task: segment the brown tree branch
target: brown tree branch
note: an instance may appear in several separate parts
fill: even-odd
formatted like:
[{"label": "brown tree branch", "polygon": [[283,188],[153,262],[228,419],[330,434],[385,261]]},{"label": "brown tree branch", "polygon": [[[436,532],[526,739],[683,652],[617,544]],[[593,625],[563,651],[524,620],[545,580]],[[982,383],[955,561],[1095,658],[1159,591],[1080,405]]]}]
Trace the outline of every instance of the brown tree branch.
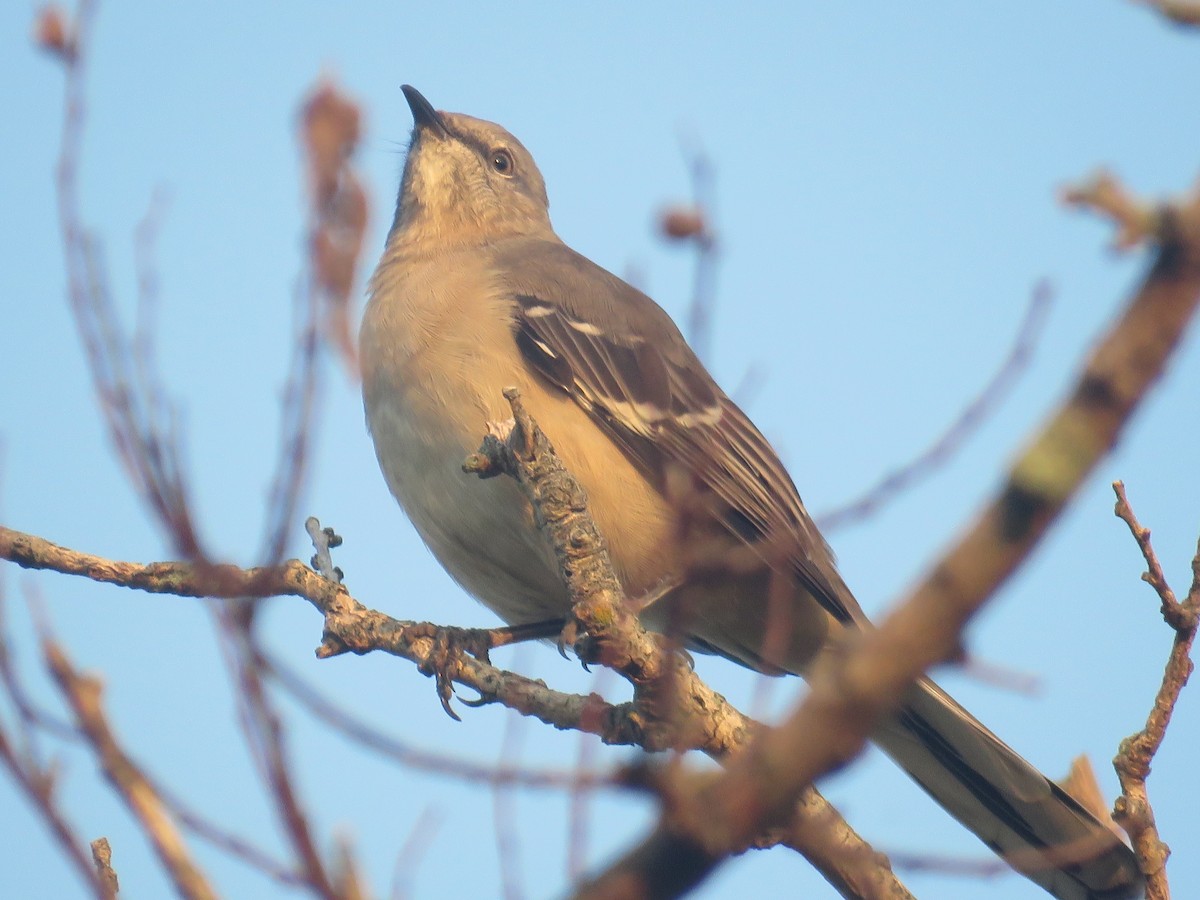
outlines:
[{"label": "brown tree branch", "polygon": [[[323,644],[317,655],[381,651],[423,665],[429,662],[435,649],[428,625],[397,620],[363,606],[340,585],[324,579],[294,559],[278,567],[240,569],[235,566],[170,562],[143,564],[118,562],[64,548],[45,540],[0,526],[0,556],[26,568],[50,570],[151,592],[187,597],[257,597],[287,595],[305,598],[326,617]],[[483,697],[560,728],[595,733],[606,743],[646,746],[646,714],[631,704],[609,705],[597,697],[569,695],[467,655],[457,655],[448,674]],[[909,896],[880,855],[861,839],[817,791],[811,789],[798,799],[793,822],[784,830],[756,844],[781,843],[805,855],[845,897],[904,898]],[[578,787],[588,779],[579,772],[496,770],[395,744],[339,713],[280,673],[276,673],[310,709],[358,741],[408,764],[492,784],[512,782],[537,786]],[[691,710],[697,730],[688,730],[694,747],[719,760],[733,757],[756,727],[688,672],[673,686],[679,709]],[[632,672],[658,671],[664,662],[644,663],[642,654],[659,653],[655,639],[643,633],[632,649],[606,644],[614,658],[632,658]],[[706,706],[722,710],[716,721],[701,721]],[[595,621],[596,635],[606,631]],[[265,671],[276,671],[264,661]]]},{"label": "brown tree branch", "polygon": [[[398,620],[363,606],[340,585],[321,577],[295,559],[278,566],[243,569],[234,566],[168,562],[143,564],[115,561],[65,548],[38,537],[0,526],[0,556],[25,568],[47,570],[154,593],[186,597],[236,598],[241,597],[295,596],[307,600],[327,618],[320,656],[379,651],[422,665],[429,662],[434,642],[428,633],[437,627]],[[457,661],[452,673],[456,681],[491,701],[498,702],[559,728],[588,731],[615,745],[638,744],[642,727],[629,714],[628,705],[610,705],[593,696],[581,697],[547,689],[542,683],[500,669],[466,655]],[[446,754],[424,754],[368,736],[361,727],[302,687],[263,659],[265,670],[274,673],[300,700],[326,721],[343,726],[344,730],[405,763],[488,783],[496,779],[521,781],[536,786],[575,784],[579,773],[513,772],[506,775],[459,760],[447,765]],[[731,745],[716,743],[712,752],[723,752]]]},{"label": "brown tree branch", "polygon": [[358,359],[352,336],[350,295],[357,276],[370,203],[352,162],[359,141],[361,113],[357,105],[327,79],[313,89],[301,108],[302,138],[310,194],[308,271],[295,300],[297,322],[292,359],[283,394],[281,436],[268,507],[264,549],[259,558],[270,565],[283,560],[287,538],[295,520],[313,435],[317,390],[317,357],[322,329],[322,300],[324,304],[324,335],[339,354],[352,377],[358,378]]},{"label": "brown tree branch", "polygon": [[360,140],[362,114],[358,106],[328,79],[314,87],[302,109],[302,135],[312,206],[310,213],[309,255],[316,283],[327,302],[325,329],[328,340],[340,354],[349,373],[357,380],[359,372],[351,295],[356,280],[369,213],[368,195],[351,161]]},{"label": "brown tree branch", "polygon": [[[304,682],[294,673],[274,661],[267,661],[269,674],[316,718],[324,722],[355,743],[403,766],[448,775],[458,780],[486,785],[509,784],[544,788],[587,789],[611,782],[611,777],[591,770],[557,771],[541,767],[534,769],[511,766],[479,764],[465,758],[457,758],[442,752],[427,752],[384,734],[352,716]],[[595,704],[598,715],[604,716],[612,707],[594,694],[582,700]],[[469,686],[470,678],[466,676],[461,682]],[[502,675],[510,674],[496,669]]]},{"label": "brown tree branch", "polygon": [[47,827],[67,858],[81,877],[91,893],[98,900],[113,900],[115,895],[112,889],[99,875],[83,850],[75,830],[59,807],[56,790],[57,780],[54,767],[44,765],[27,753],[22,753],[4,728],[0,727],[0,764],[7,768],[17,786],[25,795]]},{"label": "brown tree branch", "polygon": [[934,472],[946,462],[999,404],[1020,373],[1025,369],[1045,320],[1050,305],[1051,293],[1049,286],[1044,281],[1034,289],[1009,354],[984,387],[932,444],[917,456],[886,475],[857,499],[817,516],[817,523],[824,533],[874,514],[882,506],[923,478]]},{"label": "brown tree branch", "polygon": [[1061,200],[1068,205],[1090,209],[1110,219],[1118,228],[1114,241],[1114,249],[1121,251],[1130,250],[1155,237],[1163,227],[1159,208],[1141,201],[1126,190],[1111,173],[1105,170],[1100,170],[1084,181],[1064,188],[1061,192]]},{"label": "brown tree branch", "polygon": [[73,711],[80,728],[95,751],[105,774],[137,819],[179,894],[189,900],[216,900],[216,895],[205,876],[194,862],[164,804],[139,768],[120,746],[101,706],[101,686],[97,680],[83,675],[75,669],[61,647],[47,635],[42,643],[44,657],[57,685]]},{"label": "brown tree branch", "polygon": [[711,363],[712,323],[717,297],[715,288],[718,241],[711,224],[714,217],[715,193],[715,170],[711,160],[697,140],[682,139],[681,148],[691,178],[692,198],[690,205],[673,204],[660,211],[658,225],[663,237],[671,241],[688,241],[694,246],[695,254],[692,295],[686,314],[686,334],[689,342],[700,358]]},{"label": "brown tree branch", "polygon": [[[595,646],[587,661],[597,661],[619,673],[634,686],[635,702],[645,713],[644,748],[654,750],[703,745],[722,755],[730,745],[742,744],[747,722],[727,701],[697,678],[684,656],[670,651],[663,637],[643,628],[625,596],[610,561],[606,544],[588,513],[586,492],[555,454],[549,440],[528,415],[515,388],[504,392],[513,410],[515,425],[507,443],[489,435],[480,451],[463,468],[487,477],[502,473],[514,476],[533,506],[538,525],[554,548],[572,600],[573,622],[569,622],[562,640],[573,644],[576,634],[586,634]],[[688,727],[697,728],[706,736],[687,734]]]},{"label": "brown tree branch", "polygon": [[[468,460],[463,469],[488,477],[502,473],[514,476],[532,505],[538,525],[553,546],[571,597],[573,619],[564,631],[564,641],[582,632],[596,643],[596,658],[626,678],[634,687],[634,707],[647,727],[644,748],[700,749],[724,763],[735,767],[757,727],[702,682],[663,636],[648,633],[626,601],[609,559],[606,545],[588,511],[585,490],[556,456],[547,437],[527,413],[516,388],[504,391],[514,414],[514,427],[505,442],[489,434],[479,452]],[[790,827],[784,835],[767,841],[784,843],[806,856],[844,897],[901,899],[911,896],[895,876],[886,858],[864,842],[814,788],[797,791],[786,819]],[[655,789],[667,808],[673,806],[669,780],[657,777],[639,778],[638,782]],[[746,834],[739,850],[753,846],[757,834]],[[634,772],[653,771],[636,766]]]},{"label": "brown tree branch", "polygon": [[1175,24],[1183,26],[1200,27],[1200,5],[1193,0],[1134,0],[1134,2],[1150,7]]},{"label": "brown tree branch", "polygon": [[[226,601],[220,619],[221,631],[228,657],[227,664],[236,681],[241,725],[247,745],[260,769],[260,776],[274,800],[274,808],[294,853],[306,885],[318,896],[333,900],[345,900],[338,885],[337,874],[331,872],[319,849],[291,769],[283,724],[267,692],[251,615],[252,606],[245,600]],[[345,862],[339,873],[350,877],[354,867],[349,858],[349,848],[344,843],[340,848]]]},{"label": "brown tree branch", "polygon": [[17,787],[25,796],[90,892],[98,900],[113,900],[116,890],[103,878],[89,859],[76,830],[60,807],[58,787],[58,768],[55,764],[43,762],[37,738],[39,731],[48,730],[59,736],[72,737],[76,734],[70,726],[46,715],[32,704],[18,678],[9,648],[4,591],[0,584],[0,685],[17,712],[16,732],[11,734],[0,719],[0,766],[6,767]]},{"label": "brown tree branch", "polygon": [[92,0],[80,0],[73,21],[60,12],[44,12],[39,19],[38,37],[43,47],[54,51],[66,75],[62,136],[56,176],[59,229],[64,250],[69,304],[82,343],[98,401],[112,441],[134,487],[172,540],[178,551],[190,558],[204,557],[189,505],[184,471],[171,409],[154,375],[137,365],[138,354],[121,328],[98,244],[82,218],[79,190],[79,172],[86,116],[85,81],[91,26],[98,5]]},{"label": "brown tree branch", "polygon": [[184,828],[201,840],[245,864],[259,873],[283,885],[298,887],[305,883],[302,875],[272,857],[264,850],[194,810],[169,788],[151,778],[152,784],[165,805]]},{"label": "brown tree branch", "polygon": [[677,896],[700,882],[751,836],[789,816],[796,796],[814,779],[845,764],[860,751],[876,722],[898,703],[906,688],[931,665],[958,656],[961,632],[970,618],[1025,560],[1093,468],[1113,446],[1133,411],[1158,377],[1200,301],[1200,196],[1199,192],[1157,215],[1159,250],[1151,270],[1119,320],[1096,345],[1069,396],[1021,454],[1002,487],[955,544],[876,630],[859,633],[815,666],[809,695],[778,727],[761,732],[719,777],[680,771],[673,804],[666,804],[652,833],[577,894],[581,897]]},{"label": "brown tree branch", "polygon": [[1171,850],[1160,838],[1146,785],[1151,763],[1163,740],[1178,698],[1192,671],[1190,653],[1200,620],[1200,545],[1192,562],[1193,580],[1187,598],[1180,604],[1167,582],[1150,540],[1150,531],[1141,525],[1130,506],[1123,482],[1112,484],[1117,497],[1114,513],[1127,524],[1144,557],[1148,570],[1142,577],[1159,595],[1163,618],[1175,633],[1162,681],[1144,728],[1122,741],[1114,765],[1123,791],[1114,808],[1114,817],[1129,834],[1146,876],[1147,900],[1168,900],[1170,894],[1165,867]]},{"label": "brown tree branch", "polygon": [[112,865],[112,852],[110,844],[107,838],[101,837],[90,842],[90,847],[94,864],[99,877],[114,897],[119,893],[119,879]]}]

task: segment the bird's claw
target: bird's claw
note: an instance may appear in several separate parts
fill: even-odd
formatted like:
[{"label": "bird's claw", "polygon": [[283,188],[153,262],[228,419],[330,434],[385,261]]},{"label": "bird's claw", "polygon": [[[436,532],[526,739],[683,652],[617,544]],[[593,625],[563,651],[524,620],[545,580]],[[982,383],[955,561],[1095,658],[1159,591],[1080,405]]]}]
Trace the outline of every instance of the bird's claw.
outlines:
[{"label": "bird's claw", "polygon": [[[414,637],[429,637],[432,643],[428,656],[419,665],[417,669],[426,675],[434,677],[438,697],[445,712],[455,721],[462,721],[451,705],[454,691],[453,677],[455,668],[465,653],[483,662],[490,663],[489,651],[493,645],[492,633],[485,629],[472,629],[438,626],[427,623],[419,623],[410,626]],[[483,698],[479,701],[465,701],[460,699],[466,706],[477,706],[489,701]]]},{"label": "bird's claw", "polygon": [[574,647],[579,635],[579,630],[578,623],[573,619],[568,619],[562,628],[558,635],[555,643],[559,653],[564,659],[568,659],[567,648]]},{"label": "bird's claw", "polygon": [[565,659],[569,658],[566,651],[568,647],[572,649],[576,657],[585,671],[592,672],[589,663],[595,661],[595,645],[590,634],[580,626],[577,620],[571,618],[563,627],[556,642],[560,654]]}]

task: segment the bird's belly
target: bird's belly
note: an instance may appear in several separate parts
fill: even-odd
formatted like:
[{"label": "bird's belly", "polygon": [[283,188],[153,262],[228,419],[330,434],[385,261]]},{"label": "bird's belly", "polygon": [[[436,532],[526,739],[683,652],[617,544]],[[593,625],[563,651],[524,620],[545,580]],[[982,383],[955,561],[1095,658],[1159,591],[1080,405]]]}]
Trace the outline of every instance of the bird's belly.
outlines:
[{"label": "bird's belly", "polygon": [[420,352],[399,363],[397,371],[382,381],[392,389],[376,389],[365,383],[364,402],[378,458],[389,487],[432,552],[458,583],[510,624],[566,616],[570,602],[550,546],[536,526],[532,509],[513,479],[503,476],[485,480],[461,472],[464,458],[477,450],[490,424],[512,418],[502,389],[517,385],[532,416],[547,433],[560,458],[588,492],[590,511],[607,542],[614,567],[627,593],[636,600],[677,576],[676,528],[662,497],[583,409],[566,396],[521,371],[493,371],[486,360],[473,360],[451,375],[443,368],[436,376],[425,368]]},{"label": "bird's belly", "polygon": [[454,420],[442,414],[421,415],[422,399],[410,396],[368,403],[368,415],[377,456],[389,488],[434,556],[458,583],[507,622],[518,623],[560,617],[567,612],[569,601],[550,549],[536,528],[529,505],[512,479],[500,477],[485,480],[462,472],[462,461],[478,448],[487,427],[482,415],[475,433],[452,427]]}]

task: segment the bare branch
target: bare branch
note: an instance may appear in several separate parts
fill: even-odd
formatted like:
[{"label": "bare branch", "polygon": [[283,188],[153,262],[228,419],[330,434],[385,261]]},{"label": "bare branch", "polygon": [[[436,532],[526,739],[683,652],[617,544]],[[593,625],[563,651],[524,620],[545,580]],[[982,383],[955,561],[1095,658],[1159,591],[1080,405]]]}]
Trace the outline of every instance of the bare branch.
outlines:
[{"label": "bare branch", "polygon": [[[184,470],[174,426],[174,415],[157,382],[133,362],[138,356],[120,328],[98,242],[83,222],[79,197],[78,176],[85,116],[84,94],[88,41],[96,5],[90,0],[80,0],[74,22],[68,25],[62,13],[43,13],[39,30],[44,45],[71,47],[57,54],[66,72],[66,95],[60,153],[56,178],[59,226],[64,250],[70,306],[83,346],[94,386],[110,437],[135,488],[169,535],[177,550],[191,559],[204,557],[189,506]],[[58,45],[45,36],[62,35]],[[58,25],[47,24],[57,16]]]},{"label": "bare branch", "polygon": [[217,900],[205,876],[193,861],[183,840],[160,798],[140,769],[122,749],[101,706],[101,686],[97,680],[80,674],[72,665],[62,648],[48,636],[43,636],[42,646],[46,663],[106,775],[136,817],[179,894],[189,900]]},{"label": "bare branch", "polygon": [[[319,719],[355,743],[404,766],[445,775],[459,780],[489,785],[513,784],[539,788],[557,788],[594,787],[611,782],[611,777],[594,771],[537,769],[505,765],[495,766],[479,764],[441,752],[424,751],[382,733],[351,716],[277,661],[264,659],[269,674],[303,706]],[[611,707],[593,694],[591,698],[603,707]]]},{"label": "bare branch", "polygon": [[339,900],[338,887],[319,851],[290,767],[285,734],[282,723],[263,682],[263,668],[253,632],[253,620],[247,602],[227,601],[220,615],[221,634],[224,640],[228,664],[238,689],[239,719],[246,741],[259,767],[261,776],[274,801],[274,810],[288,839],[305,882],[314,893],[329,900]]},{"label": "bare branch", "polygon": [[1123,740],[1114,763],[1123,794],[1116,800],[1113,816],[1129,834],[1146,877],[1147,900],[1168,900],[1170,894],[1165,868],[1170,849],[1160,838],[1146,786],[1152,760],[1161,745],[1180,694],[1193,669],[1190,653],[1200,619],[1200,545],[1193,560],[1194,581],[1188,595],[1181,605],[1166,580],[1150,541],[1150,531],[1139,523],[1128,501],[1123,482],[1112,484],[1117,497],[1115,514],[1127,524],[1149,568],[1142,578],[1153,587],[1160,599],[1163,618],[1174,631],[1175,636],[1160,686],[1144,728]]},{"label": "bare branch", "polygon": [[431,808],[426,808],[417,818],[397,857],[393,872],[392,888],[389,895],[390,900],[404,900],[411,895],[411,888],[417,864],[427,848],[440,823],[440,816]]},{"label": "bare branch", "polygon": [[332,561],[331,550],[341,545],[343,539],[330,527],[322,528],[319,520],[314,516],[309,516],[305,522],[305,528],[313,543],[316,552],[310,562],[312,568],[328,580],[340,584],[343,579],[343,573],[339,568],[335,567]]},{"label": "bare branch", "polygon": [[322,322],[321,303],[325,305],[324,331],[328,340],[338,351],[352,376],[358,378],[358,362],[353,338],[351,298],[368,218],[368,197],[351,162],[360,138],[360,109],[329,81],[319,84],[305,101],[301,114],[310,198],[309,271],[295,298],[296,330],[293,355],[283,397],[280,449],[270,493],[264,550],[260,559],[271,565],[283,560],[288,532],[296,518],[300,493],[307,470],[308,448],[313,436],[317,385],[317,353]]},{"label": "bare branch", "polygon": [[56,766],[42,762],[37,739],[37,729],[50,727],[57,734],[75,737],[73,730],[35,709],[30,701],[13,665],[7,626],[5,593],[0,585],[0,658],[3,662],[0,683],[18,713],[18,733],[11,736],[0,721],[0,764],[7,768],[19,790],[24,794],[92,895],[99,900],[113,900],[115,892],[98,873],[89,859],[78,833],[60,808],[57,790],[58,776]]},{"label": "bare branch", "polygon": [[315,281],[326,300],[326,332],[331,342],[341,354],[347,370],[357,379],[359,372],[354,333],[351,294],[356,278],[369,211],[367,194],[351,162],[360,138],[362,115],[359,106],[326,79],[312,91],[302,110],[303,136],[312,202],[310,240],[310,255]]},{"label": "bare branch", "polygon": [[[427,662],[434,641],[427,635],[435,626],[397,620],[367,608],[352,598],[343,586],[324,579],[294,559],[278,567],[243,569],[227,565],[202,565],[180,562],[141,564],[114,561],[64,548],[49,541],[0,526],[0,556],[26,568],[49,570],[150,592],[185,597],[240,597],[295,596],[305,599],[326,616],[323,656],[380,651],[421,664]],[[482,696],[557,727],[586,730],[613,744],[636,744],[641,729],[629,716],[627,705],[612,706],[594,695],[583,698],[548,689],[543,683],[501,670],[467,656],[457,663],[454,678]],[[367,728],[322,698],[279,665],[260,655],[260,664],[311,711],[358,742],[410,766],[423,767],[479,782],[518,781],[534,786],[567,786],[588,780],[582,773],[515,772],[505,773],[439,754],[423,754]]]},{"label": "bare branch", "polygon": [[[184,563],[137,564],[112,561],[62,548],[42,539],[0,526],[0,556],[28,568],[49,569],[157,593],[226,597],[291,595],[306,599],[325,615],[324,643],[318,655],[380,651],[424,665],[434,650],[429,626],[394,619],[362,606],[339,584],[328,581],[293,559],[280,567],[242,570],[235,567]],[[549,689],[540,682],[496,668],[469,655],[456,658],[450,675],[482,696],[551,725],[596,734],[609,744],[645,745],[645,718],[628,704],[610,705],[596,696],[578,697]],[[848,897],[907,897],[882,860],[814,789],[804,793],[796,808],[792,835],[779,840],[803,854],[835,885],[883,885],[873,890],[846,889]],[[272,673],[306,706],[353,738],[408,765],[423,766],[452,775],[493,784],[511,782],[534,786],[581,787],[590,781],[586,773],[484,769],[441,754],[432,759],[360,725],[260,656],[259,666]],[[683,708],[703,710],[703,703],[720,704],[724,717],[693,736],[699,749],[716,759],[731,757],[743,746],[755,726],[702,686],[681,693],[689,698]]]},{"label": "bare branch", "polygon": [[288,584],[320,579],[296,561],[294,570],[290,566],[243,569],[231,566],[184,562],[165,562],[142,564],[115,561],[65,548],[38,537],[0,526],[0,557],[28,569],[43,569],[158,594],[170,594],[182,597],[260,597],[296,593]]},{"label": "bare branch", "polygon": [[[36,739],[38,731],[46,732],[63,741],[86,742],[86,737],[80,731],[37,707],[28,696],[18,677],[12,661],[0,614],[0,681],[22,721],[23,759],[17,760],[28,772],[35,773],[35,781],[53,785],[53,771],[49,768],[41,768],[37,762]],[[302,882],[294,873],[245,840],[221,828],[189,807],[181,798],[146,774],[147,779],[164,804],[182,825],[197,836],[282,884],[298,885]],[[0,595],[0,613],[2,609],[2,595]],[[93,857],[96,851],[93,841]]]},{"label": "bare branch", "polygon": [[93,896],[100,900],[113,900],[115,894],[99,876],[85,853],[76,831],[59,807],[56,794],[57,778],[53,767],[40,764],[36,759],[19,751],[4,728],[0,726],[0,763],[6,767],[19,789],[23,792]]},{"label": "bare branch", "polygon": [[1061,199],[1066,204],[1090,209],[1111,219],[1118,227],[1118,232],[1114,240],[1114,248],[1122,251],[1129,250],[1157,236],[1162,227],[1162,210],[1140,202],[1109,172],[1101,170],[1085,181],[1065,188],[1061,191]]},{"label": "bare branch", "polygon": [[300,875],[293,869],[285,866],[245,839],[219,826],[210,819],[198,813],[168,788],[152,780],[156,790],[166,806],[184,827],[198,838],[244,863],[258,872],[284,885],[301,887],[304,883]]},{"label": "bare branch", "polygon": [[1117,498],[1114,514],[1125,522],[1138,545],[1149,570],[1143,574],[1142,579],[1153,588],[1160,598],[1162,615],[1168,624],[1177,631],[1185,631],[1195,627],[1194,614],[1190,618],[1188,608],[1179,603],[1167,580],[1151,544],[1151,531],[1139,523],[1128,501],[1124,483],[1118,480],[1112,485]]},{"label": "bare branch", "polygon": [[114,897],[119,893],[119,879],[111,864],[112,851],[109,842],[104,836],[92,841],[90,845],[92,856],[98,875]]},{"label": "bare branch", "polygon": [[294,305],[296,320],[292,357],[282,395],[279,448],[268,496],[267,511],[264,526],[264,540],[260,558],[265,564],[274,565],[284,558],[288,534],[296,518],[301,491],[307,471],[310,443],[315,432],[315,415],[317,384],[317,355],[319,331],[319,309],[315,292],[308,290],[298,290]]},{"label": "bare branch", "polygon": [[[534,509],[538,525],[552,544],[571,597],[573,619],[563,633],[567,641],[578,629],[596,643],[596,658],[634,685],[635,705],[645,726],[641,742],[648,749],[685,749],[697,747],[735,770],[746,756],[753,733],[762,731],[700,680],[664,637],[647,633],[625,599],[611,565],[605,543],[587,509],[586,493],[557,457],[547,437],[526,412],[516,388],[504,391],[514,413],[514,426],[505,443],[489,434],[479,453],[469,458],[463,469],[488,477],[502,472],[514,476]],[[797,790],[780,821],[795,821],[787,844],[802,853],[847,897],[906,898],[909,893],[895,877],[885,859],[861,839],[814,788]],[[665,810],[676,809],[674,787],[645,767],[633,767],[635,782],[657,789]],[[738,850],[751,846],[758,832],[743,833]],[[660,879],[664,870],[674,873],[678,860],[672,860],[650,878]]]},{"label": "bare branch", "polygon": [[334,854],[333,867],[332,872],[337,900],[369,900],[369,895],[363,881],[363,876],[353,850],[353,846],[349,839],[343,836],[337,839]]},{"label": "bare branch", "polygon": [[886,476],[857,499],[819,516],[816,521],[822,531],[829,531],[874,514],[884,505],[945,464],[949,459],[998,406],[1026,366],[1045,322],[1052,297],[1049,285],[1042,281],[1034,290],[1010,352],[992,378],[945,431],[920,455]]},{"label": "bare branch", "polygon": [[875,724],[930,665],[957,656],[965,623],[1028,556],[1098,461],[1112,448],[1132,412],[1158,377],[1200,302],[1200,197],[1200,192],[1163,211],[1158,237],[1161,247],[1152,269],[1118,321],[1093,350],[1072,393],[1019,457],[1000,491],[932,570],[877,629],[861,632],[818,662],[810,680],[811,692],[778,727],[760,732],[720,777],[682,772],[653,832],[578,895],[591,898],[638,892],[643,896],[676,896],[700,882],[750,837],[791,814],[795,796],[815,778],[846,763],[860,751]]},{"label": "bare branch", "polygon": [[[492,803],[493,825],[500,871],[501,892],[505,900],[520,900],[526,895],[521,874],[521,842],[513,793],[509,786],[497,783],[492,789]],[[515,768],[519,757],[527,718],[510,713],[506,717],[499,757],[498,768]]]},{"label": "bare branch", "polygon": [[571,597],[574,620],[564,631],[563,642],[572,644],[577,633],[587,634],[595,643],[594,659],[617,672],[635,687],[635,701],[655,714],[646,717],[643,744],[647,749],[667,749],[696,745],[696,739],[686,731],[690,727],[716,731],[700,742],[713,748],[741,743],[735,732],[746,730],[746,722],[726,701],[699,680],[681,655],[666,650],[663,638],[645,631],[626,599],[610,562],[606,545],[587,511],[586,493],[554,453],[548,439],[528,415],[515,388],[504,392],[513,409],[515,424],[507,443],[489,435],[478,453],[469,459],[463,469],[489,477],[501,473],[513,475],[533,505],[539,527],[553,546]]},{"label": "bare branch", "polygon": [[1155,10],[1172,22],[1178,25],[1185,26],[1200,27],[1200,5],[1192,0],[1134,0],[1134,2],[1147,6]]},{"label": "bare branch", "polygon": [[[572,787],[569,800],[567,848],[567,877],[569,882],[575,882],[582,876],[585,869],[592,796],[593,792],[591,786],[581,783]],[[581,731],[578,741],[578,752],[576,771],[582,773],[594,768],[597,746],[587,733]],[[600,669],[597,680],[608,673],[608,669]]]},{"label": "bare branch", "polygon": [[686,319],[686,331],[689,342],[700,358],[710,362],[712,319],[716,304],[715,285],[718,241],[711,225],[715,200],[715,173],[711,160],[695,140],[682,140],[682,151],[691,176],[693,198],[690,206],[672,205],[663,210],[659,217],[659,229],[667,240],[692,242],[695,249],[695,265],[692,296]]}]

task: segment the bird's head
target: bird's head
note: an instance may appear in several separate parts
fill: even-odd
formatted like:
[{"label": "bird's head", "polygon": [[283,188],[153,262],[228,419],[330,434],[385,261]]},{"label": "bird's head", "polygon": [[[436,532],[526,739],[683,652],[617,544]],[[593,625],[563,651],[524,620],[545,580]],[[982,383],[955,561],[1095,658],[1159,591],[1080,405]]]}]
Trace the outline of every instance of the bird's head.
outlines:
[{"label": "bird's head", "polygon": [[406,84],[402,89],[414,116],[414,127],[389,242],[400,242],[419,250],[424,244],[433,247],[471,246],[520,235],[551,233],[545,184],[531,156],[521,142],[499,125],[468,116],[438,111],[414,88]]}]

